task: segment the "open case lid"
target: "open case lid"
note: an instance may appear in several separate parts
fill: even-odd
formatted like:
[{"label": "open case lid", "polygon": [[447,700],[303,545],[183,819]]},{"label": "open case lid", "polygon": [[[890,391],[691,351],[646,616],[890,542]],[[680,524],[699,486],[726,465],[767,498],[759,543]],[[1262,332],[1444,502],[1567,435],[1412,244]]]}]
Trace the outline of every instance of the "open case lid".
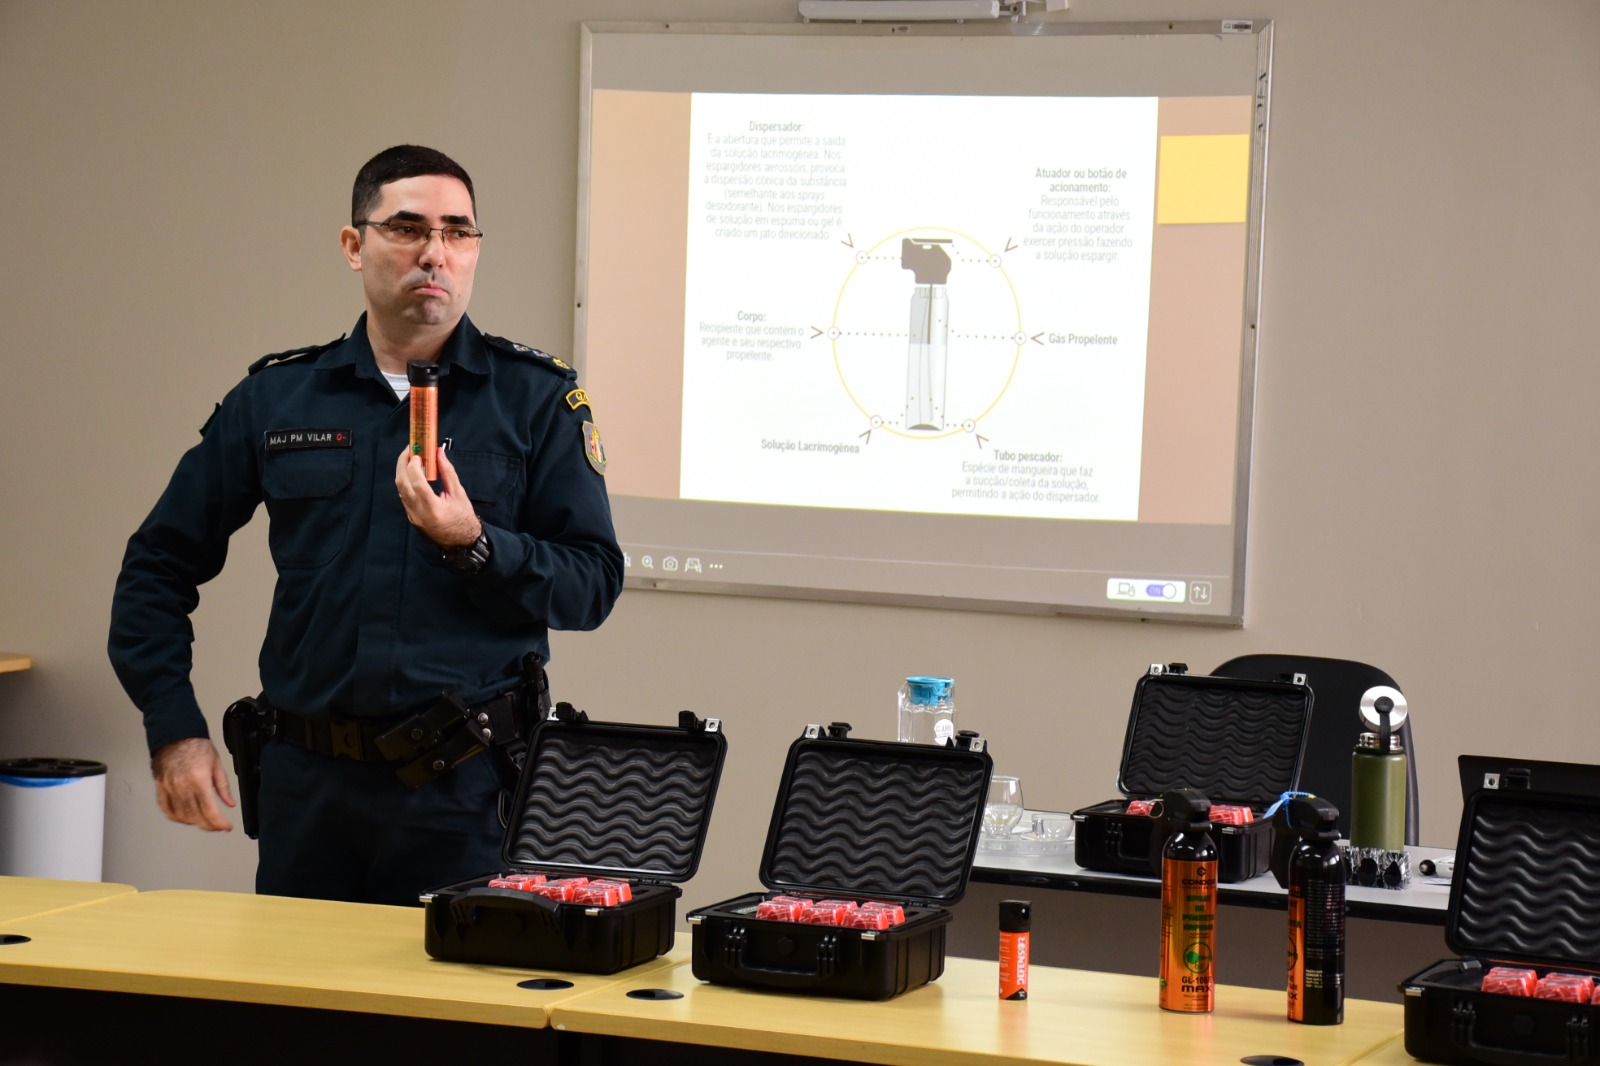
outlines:
[{"label": "open case lid", "polygon": [[1600,869],[1600,798],[1590,795],[1527,791],[1482,790],[1467,797],[1460,825],[1446,926],[1446,943],[1459,955],[1555,967],[1593,969],[1600,965],[1600,910],[1593,890],[1595,870]]},{"label": "open case lid", "polygon": [[727,746],[719,719],[700,719],[687,710],[680,713],[677,727],[594,722],[568,704],[558,704],[532,732],[502,850],[507,866],[535,867],[672,883],[687,882],[698,868]]},{"label": "open case lid", "polygon": [[1309,732],[1313,697],[1302,676],[1283,681],[1262,681],[1186,674],[1184,664],[1152,665],[1136,686],[1117,785],[1125,796],[1155,797],[1174,788],[1191,788],[1216,801],[1249,803],[1252,807],[1266,808],[1297,786]]},{"label": "open case lid", "polygon": [[789,750],[763,854],[760,880],[770,889],[813,896],[839,894],[914,904],[947,906],[963,896],[979,838],[992,763],[983,739],[964,732],[953,746],[848,739],[849,724],[835,723],[826,729],[811,724]]}]

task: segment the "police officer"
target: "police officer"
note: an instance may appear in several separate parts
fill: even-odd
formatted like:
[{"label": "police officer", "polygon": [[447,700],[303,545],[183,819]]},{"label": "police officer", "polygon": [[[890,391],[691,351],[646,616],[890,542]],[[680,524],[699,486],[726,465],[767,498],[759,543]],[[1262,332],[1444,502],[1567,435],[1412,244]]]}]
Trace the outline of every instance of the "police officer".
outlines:
[{"label": "police officer", "polygon": [[[439,151],[405,144],[378,153],[358,173],[341,247],[351,269],[361,274],[366,309],[347,338],[259,360],[218,406],[127,549],[113,603],[109,652],[121,683],[143,713],[159,804],[169,819],[209,830],[232,829],[217,802],[236,804],[190,681],[191,620],[200,586],[221,572],[231,536],[264,502],[277,581],[259,665],[271,736],[260,755],[258,892],[415,905],[418,893],[497,869],[503,833],[497,808],[510,760],[499,757],[527,726],[551,628],[585,630],[600,626],[621,590],[622,565],[604,484],[605,454],[588,400],[567,364],[542,352],[481,333],[466,315],[480,249],[473,185],[465,170]],[[414,361],[439,367],[437,485],[409,446],[407,366]]]}]

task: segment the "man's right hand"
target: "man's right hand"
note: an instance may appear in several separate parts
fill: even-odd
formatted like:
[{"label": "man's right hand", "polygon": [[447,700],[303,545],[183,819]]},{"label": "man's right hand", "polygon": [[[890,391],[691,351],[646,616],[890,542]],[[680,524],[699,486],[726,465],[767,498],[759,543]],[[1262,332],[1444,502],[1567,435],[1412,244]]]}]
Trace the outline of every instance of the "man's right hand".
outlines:
[{"label": "man's right hand", "polygon": [[208,738],[196,737],[171,742],[158,749],[152,758],[152,772],[156,783],[158,804],[163,814],[172,821],[197,826],[208,831],[231,831],[234,827],[223,815],[216,802],[218,796],[229,807],[236,806],[222,763],[214,746]]}]

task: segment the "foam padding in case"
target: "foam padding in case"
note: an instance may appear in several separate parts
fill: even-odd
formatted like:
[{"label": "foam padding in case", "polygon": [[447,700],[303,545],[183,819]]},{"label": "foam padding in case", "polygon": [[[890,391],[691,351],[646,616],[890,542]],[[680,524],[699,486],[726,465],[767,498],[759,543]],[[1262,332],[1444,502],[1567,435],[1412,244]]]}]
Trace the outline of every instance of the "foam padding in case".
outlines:
[{"label": "foam padding in case", "polygon": [[1193,788],[1218,802],[1249,803],[1257,809],[1272,805],[1283,791],[1295,787],[1309,730],[1312,696],[1305,685],[1242,681],[1197,675],[1169,674],[1142,678],[1130,718],[1119,788],[1128,796],[1153,798],[1173,788]]},{"label": "foam padding in case", "polygon": [[518,818],[507,838],[505,856],[509,865],[623,871],[650,878],[678,882],[689,879],[698,863],[700,841],[708,821],[721,761],[721,737],[672,729],[616,728],[615,743],[607,743],[608,726],[594,723],[575,728],[548,723],[537,730],[523,775]]},{"label": "foam padding in case", "polygon": [[1462,822],[1446,932],[1449,945],[1457,952],[1497,959],[1521,959],[1549,966],[1600,966],[1600,906],[1596,906],[1595,877],[1600,868],[1600,799],[1512,792],[1503,794],[1485,791],[1471,797]]},{"label": "foam padding in case", "polygon": [[964,895],[991,765],[988,755],[922,745],[820,740],[799,743],[792,748],[763,860],[762,882],[770,887],[802,892],[839,892],[874,898],[901,898],[932,902],[952,902]]}]

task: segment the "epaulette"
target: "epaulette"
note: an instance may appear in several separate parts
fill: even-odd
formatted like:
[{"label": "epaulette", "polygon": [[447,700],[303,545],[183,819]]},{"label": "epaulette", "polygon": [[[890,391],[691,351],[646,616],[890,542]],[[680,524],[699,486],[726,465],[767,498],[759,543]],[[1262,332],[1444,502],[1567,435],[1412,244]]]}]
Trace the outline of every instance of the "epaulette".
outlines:
[{"label": "epaulette", "polygon": [[483,338],[487,344],[497,349],[529,360],[571,380],[576,380],[577,374],[572,366],[559,358],[534,348],[493,335],[483,334]]},{"label": "epaulette", "polygon": [[326,343],[294,349],[267,355],[257,360],[249,366],[248,373],[253,375],[269,365],[317,355],[343,342],[347,336],[342,333],[337,339]]}]

